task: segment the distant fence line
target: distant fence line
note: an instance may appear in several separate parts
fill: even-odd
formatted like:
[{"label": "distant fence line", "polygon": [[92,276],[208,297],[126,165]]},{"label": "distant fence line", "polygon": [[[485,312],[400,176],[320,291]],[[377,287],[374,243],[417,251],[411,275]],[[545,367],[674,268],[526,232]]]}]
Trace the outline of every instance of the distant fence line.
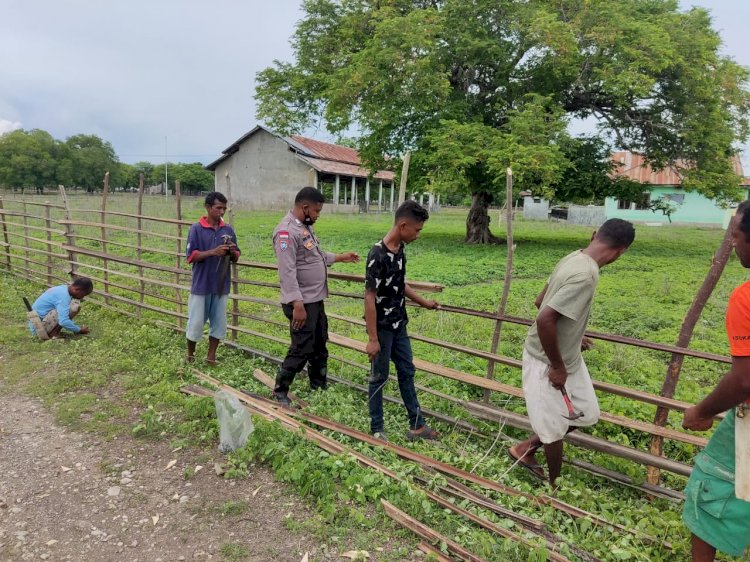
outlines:
[{"label": "distant fence line", "polygon": [[[64,189],[60,190],[62,204],[36,201],[0,199],[0,223],[2,227],[0,266],[15,276],[49,286],[70,280],[71,276],[84,275],[95,281],[97,286],[91,301],[104,308],[172,330],[184,330],[190,271],[184,257],[185,235],[191,222],[182,219],[179,184],[172,199],[175,206],[174,219],[143,214],[143,189],[138,192],[135,213],[106,209],[110,195],[106,190],[100,194],[100,208],[74,209]],[[241,260],[232,266],[230,321],[228,341],[244,349],[254,350],[247,341],[261,340],[281,346],[288,344],[287,323],[267,317],[280,307],[275,265]],[[574,442],[579,445],[682,475],[690,474],[691,467],[675,460],[585,434]],[[445,366],[417,359],[415,363],[420,370],[484,389],[516,397],[523,396],[521,388]],[[701,447],[707,439],[676,429],[604,413],[601,420],[623,428]],[[616,335],[588,332],[591,337],[615,343],[724,363],[731,362],[728,357]],[[690,405],[681,401],[602,381],[593,381],[597,390],[670,410],[684,411]],[[494,363],[520,368],[520,360],[415,333],[412,339]],[[527,417],[484,403],[465,402],[453,399],[464,406],[475,416],[527,429]],[[458,314],[470,317],[528,325],[532,320],[445,305],[438,314]],[[330,272],[329,277],[339,282],[357,284],[356,291],[331,290],[331,295],[362,300],[363,275]],[[337,348],[364,353],[365,342],[331,332],[329,341]],[[443,289],[438,284],[408,281],[418,291],[437,292]],[[330,314],[333,319],[354,326],[364,326],[361,318]],[[335,355],[331,358],[357,368],[368,369],[366,365]],[[428,392],[450,399],[449,395],[426,388]]]}]

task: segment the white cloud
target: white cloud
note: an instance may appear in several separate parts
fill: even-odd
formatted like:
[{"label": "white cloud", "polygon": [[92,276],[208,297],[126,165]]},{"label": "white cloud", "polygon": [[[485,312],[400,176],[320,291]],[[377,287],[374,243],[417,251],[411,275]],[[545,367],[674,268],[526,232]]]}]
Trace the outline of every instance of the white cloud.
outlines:
[{"label": "white cloud", "polygon": [[19,122],[0,118],[0,135],[9,132],[22,128],[22,124]]}]

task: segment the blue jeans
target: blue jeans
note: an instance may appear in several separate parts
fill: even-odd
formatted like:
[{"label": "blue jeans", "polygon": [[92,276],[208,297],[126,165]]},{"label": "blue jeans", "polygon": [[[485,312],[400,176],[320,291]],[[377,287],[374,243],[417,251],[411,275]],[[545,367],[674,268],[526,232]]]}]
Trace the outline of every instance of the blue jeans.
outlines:
[{"label": "blue jeans", "polygon": [[406,327],[402,326],[398,331],[378,330],[378,339],[381,347],[380,352],[373,362],[369,379],[369,409],[372,433],[383,431],[383,389],[388,379],[390,361],[392,360],[396,369],[400,393],[409,417],[409,425],[411,429],[418,429],[425,425],[415,390],[414,381],[415,370],[411,346]]}]

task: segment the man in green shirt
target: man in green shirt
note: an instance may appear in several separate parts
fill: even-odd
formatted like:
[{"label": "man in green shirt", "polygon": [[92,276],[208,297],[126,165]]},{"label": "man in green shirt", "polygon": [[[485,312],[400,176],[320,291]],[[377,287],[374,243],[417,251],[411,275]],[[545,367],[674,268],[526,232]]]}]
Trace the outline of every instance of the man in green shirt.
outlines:
[{"label": "man in green shirt", "polygon": [[[615,261],[627,250],[634,240],[635,232],[632,224],[621,219],[609,219],[595,232],[587,248],[571,253],[559,262],[535,303],[540,312],[528,332],[523,351],[523,387],[530,422],[536,434],[508,449],[512,460],[540,479],[544,479],[544,472],[535,459],[536,450],[543,447],[547,461],[549,482],[553,485],[561,470],[564,435],[576,428],[595,424],[599,417],[599,407],[591,380],[581,352],[592,344],[584,336],[599,275],[600,268]],[[582,411],[584,415],[576,420],[565,419],[568,413],[561,390],[566,390],[577,411]]]}]

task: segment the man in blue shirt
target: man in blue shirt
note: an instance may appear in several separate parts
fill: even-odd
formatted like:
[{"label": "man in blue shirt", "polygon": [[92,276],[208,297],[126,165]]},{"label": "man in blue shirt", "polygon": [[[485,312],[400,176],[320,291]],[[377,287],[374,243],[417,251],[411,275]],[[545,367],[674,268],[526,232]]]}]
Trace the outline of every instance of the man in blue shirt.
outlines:
[{"label": "man in blue shirt", "polygon": [[204,323],[209,322],[209,344],[206,362],[210,365],[216,365],[216,352],[219,342],[226,336],[226,310],[230,288],[229,262],[237,262],[240,255],[234,230],[222,220],[227,208],[227,198],[219,192],[210,192],[205,199],[205,206],[207,214],[191,226],[188,236],[186,250],[187,262],[192,265],[193,271],[190,296],[188,303],[188,321],[186,330],[187,346],[187,362],[193,362],[197,342],[202,338]]},{"label": "man in blue shirt", "polygon": [[[71,320],[78,314],[80,307],[80,302],[93,291],[93,283],[88,277],[79,277],[70,284],[58,285],[47,290],[32,304],[32,310],[37,313],[49,338],[59,337],[60,332],[64,328],[76,334],[88,334],[90,329],[86,326],[79,326]],[[41,337],[36,331],[33,325],[29,321],[29,328],[32,334]]]}]

